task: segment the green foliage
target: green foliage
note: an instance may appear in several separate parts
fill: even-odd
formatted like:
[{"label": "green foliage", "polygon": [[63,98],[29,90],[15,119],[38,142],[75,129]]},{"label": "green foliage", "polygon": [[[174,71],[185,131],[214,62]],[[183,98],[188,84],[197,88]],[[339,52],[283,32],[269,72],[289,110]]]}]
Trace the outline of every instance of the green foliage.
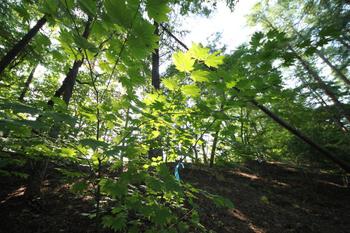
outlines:
[{"label": "green foliage", "polygon": [[185,85],[181,87],[181,91],[182,91],[184,95],[192,97],[198,97],[200,94],[200,89],[195,85]]},{"label": "green foliage", "polygon": [[168,2],[163,0],[147,0],[146,7],[146,9],[150,18],[153,18],[156,22],[160,23],[161,22],[167,21],[168,19],[167,15],[171,10],[168,5]]},{"label": "green foliage", "polygon": [[[312,160],[328,165],[318,154],[267,118],[264,114],[250,104],[252,99],[265,106],[336,154],[341,159],[348,161],[349,137],[344,131],[349,130],[349,123],[343,113],[349,112],[349,89],[334,68],[323,69],[318,53],[322,51],[332,65],[348,77],[348,57],[346,21],[347,9],[343,9],[337,2],[314,4],[310,2],[311,13],[300,15],[305,6],[305,1],[281,1],[277,6],[259,4],[252,13],[251,21],[262,24],[262,31],[254,33],[250,40],[229,54],[194,43],[188,51],[173,52],[173,65],[161,75],[161,89],[151,88],[151,56],[157,48],[166,54],[172,53],[163,43],[171,40],[163,29],[161,36],[155,35],[155,23],[168,22],[167,28],[171,30],[173,21],[171,9],[178,9],[183,14],[194,13],[209,14],[210,7],[215,8],[216,1],[175,1],[145,0],[63,1],[49,0],[34,4],[30,1],[1,1],[0,6],[0,54],[1,59],[44,13],[49,20],[27,46],[0,76],[0,175],[28,178],[24,165],[48,160],[70,185],[72,193],[92,197],[96,208],[89,216],[115,232],[207,232],[200,220],[201,213],[196,207],[197,198],[205,197],[219,207],[235,208],[230,200],[193,187],[184,180],[177,182],[166,162],[178,161],[180,156],[187,162],[204,163],[213,152],[214,165],[230,165],[248,160],[283,160],[301,163]],[[324,85],[338,98],[344,111],[329,101]],[[310,68],[322,77],[322,84],[312,79]],[[25,85],[32,69],[37,68],[30,85]],[[302,30],[288,19],[301,19]],[[306,70],[300,60],[311,65]],[[67,101],[69,90],[73,90],[71,98]],[[225,1],[230,7],[236,1]],[[329,13],[328,6],[338,14]],[[19,98],[24,90],[24,99]],[[77,71],[72,69],[81,64]],[[327,79],[321,76],[328,73]],[[157,154],[150,156],[154,150]]]},{"label": "green foliage", "polygon": [[189,72],[193,70],[194,69],[193,64],[194,66],[195,60],[190,56],[192,55],[188,52],[186,53],[180,52],[178,52],[173,55],[173,60],[176,67],[179,71],[185,72]]}]

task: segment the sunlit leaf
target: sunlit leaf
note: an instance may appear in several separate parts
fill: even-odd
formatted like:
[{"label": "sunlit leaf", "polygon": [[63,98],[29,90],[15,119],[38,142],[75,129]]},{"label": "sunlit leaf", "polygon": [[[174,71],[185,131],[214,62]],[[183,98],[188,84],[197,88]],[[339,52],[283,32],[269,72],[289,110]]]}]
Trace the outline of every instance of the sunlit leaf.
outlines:
[{"label": "sunlit leaf", "polygon": [[210,67],[218,68],[219,65],[223,64],[223,62],[224,56],[220,56],[216,55],[220,52],[216,52],[212,54],[207,57],[204,61],[205,64]]},{"label": "sunlit leaf", "polygon": [[205,48],[198,44],[194,43],[193,42],[192,46],[189,51],[190,55],[194,58],[200,60],[206,60],[209,55],[210,48]]},{"label": "sunlit leaf", "polygon": [[196,70],[191,72],[191,78],[196,82],[207,82],[209,81],[208,76],[209,76],[209,72],[208,71],[200,70]]},{"label": "sunlit leaf", "polygon": [[184,85],[186,86],[182,86],[181,89],[182,93],[187,96],[194,97],[198,97],[200,94],[200,89],[195,85]]},{"label": "sunlit leaf", "polygon": [[174,78],[170,78],[166,79],[163,79],[162,82],[167,89],[168,87],[168,89],[173,91],[177,89],[178,87],[178,83],[176,79]]},{"label": "sunlit leaf", "polygon": [[192,59],[189,53],[178,52],[174,54],[173,55],[173,60],[176,67],[179,71],[184,72],[189,72],[194,69],[193,64],[194,66],[195,61],[196,60]]}]

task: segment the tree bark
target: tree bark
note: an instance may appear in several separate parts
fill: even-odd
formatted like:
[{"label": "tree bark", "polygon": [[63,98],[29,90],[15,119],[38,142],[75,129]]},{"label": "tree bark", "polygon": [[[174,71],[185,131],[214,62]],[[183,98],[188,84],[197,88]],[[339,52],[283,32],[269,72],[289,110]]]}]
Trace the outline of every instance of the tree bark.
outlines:
[{"label": "tree bark", "polygon": [[321,59],[334,71],[343,82],[349,86],[350,86],[350,80],[336,67],[326,58],[322,52],[316,49],[316,52]]},{"label": "tree bark", "polygon": [[340,37],[339,39],[338,37],[338,41],[345,47],[349,50],[350,50],[350,44],[347,43],[344,39]]},{"label": "tree bark", "polygon": [[[152,54],[152,86],[156,89],[154,90],[159,90],[160,88],[160,78],[159,67],[160,61],[159,63],[160,58],[159,53],[159,42],[157,42],[157,47]],[[161,141],[161,137],[159,135],[158,137],[151,141],[151,143],[149,151],[149,157],[150,159],[154,157],[162,156],[163,158],[163,152],[160,145]],[[154,22],[155,32],[154,30],[154,35],[159,36],[159,24],[156,22]]]},{"label": "tree bark", "polygon": [[[158,46],[159,48],[159,41],[157,47],[152,54],[152,85],[156,90],[160,89],[160,82],[159,65],[159,51]],[[159,36],[159,26],[157,22],[154,22],[155,29],[154,34],[157,36]]]},{"label": "tree bark", "polygon": [[306,61],[301,58],[291,46],[289,46],[289,49],[294,53],[296,57],[305,69],[310,75],[319,85],[320,87],[333,102],[334,104],[342,115],[350,122],[350,114],[344,109],[343,105],[338,99],[331,89],[326,85],[322,79],[310,66]]},{"label": "tree bark", "polygon": [[215,158],[215,155],[217,147],[219,133],[219,129],[215,132],[214,137],[212,147],[210,159],[210,162],[209,167],[213,167]]},{"label": "tree bark", "polygon": [[[316,54],[320,57],[322,61],[328,65],[344,83],[350,86],[350,81],[341,71],[341,70],[336,67],[332,64],[328,58],[326,58],[322,51],[321,51],[316,48],[315,49]],[[289,23],[291,28],[300,38],[304,40],[306,39],[293,25],[289,20]]]},{"label": "tree bark", "polygon": [[[349,165],[341,160],[340,160],[330,152],[319,145],[306,136],[301,132],[290,125],[285,121],[265,107],[265,106],[261,105],[254,99],[249,99],[248,101],[255,106],[265,113],[268,116],[277,123],[307,144],[309,145],[318,151],[328,159],[336,164],[343,169],[348,173],[350,173],[350,165]],[[233,89],[240,93],[240,89],[233,87]],[[169,33],[170,36],[174,37],[178,40],[174,35]],[[187,50],[188,50],[188,46],[182,46]]]},{"label": "tree bark", "polygon": [[[311,92],[319,102],[319,104],[325,108],[329,112],[331,112],[327,109],[329,109],[329,106],[322,97],[321,95],[311,88],[309,84],[307,82],[308,87]],[[347,133],[348,131],[348,130],[344,124],[342,123],[340,119],[336,117],[331,113],[332,115],[331,117],[333,121],[341,130],[342,131]]]},{"label": "tree bark", "polygon": [[339,159],[329,151],[325,149],[305,135],[300,131],[295,128],[278,116],[272,112],[264,106],[260,104],[255,100],[250,100],[250,104],[251,103],[262,111],[277,123],[307,144],[309,145],[318,151],[327,158],[332,161],[347,172],[348,173],[350,173],[350,166],[346,163]]},{"label": "tree bark", "polygon": [[35,65],[35,66],[30,73],[25,83],[21,93],[18,99],[21,102],[25,101],[24,100],[24,98],[29,88],[29,86],[31,83],[33,79],[34,74],[37,67],[37,65]]},{"label": "tree bark", "polygon": [[201,146],[202,146],[203,160],[205,165],[206,164],[207,165],[208,164],[206,151],[205,150],[205,145],[203,142]]},{"label": "tree bark", "polygon": [[[0,64],[0,75],[6,68],[17,56],[28,44],[32,39],[38,32],[47,21],[47,17],[45,14],[36,24],[33,28],[31,28],[27,34],[19,41],[14,45],[10,51],[1,59]],[[1,81],[1,76],[0,79]]]},{"label": "tree bark", "polygon": [[[46,168],[49,160],[45,158],[38,161],[33,162],[32,172],[28,178],[27,189],[26,187],[25,195],[28,199],[32,199],[40,195],[40,189],[41,185],[46,173]],[[55,92],[54,97],[61,97],[63,94],[63,99],[67,105],[69,104],[72,94],[76,80],[79,69],[83,63],[83,59],[74,61],[74,62],[72,67],[67,74],[67,75],[60,88]],[[60,128],[60,124],[54,123],[50,130],[49,134],[50,138],[54,139],[58,137]],[[82,36],[87,39],[90,33],[90,27],[93,19],[89,17],[84,29]],[[52,107],[54,103],[51,99],[47,104]]]},{"label": "tree bark", "polygon": [[241,117],[240,122],[240,135],[242,144],[245,144],[244,133],[244,128],[243,113],[243,109],[241,106],[240,111],[240,119]]},{"label": "tree bark", "polygon": [[[288,43],[287,45],[288,49],[290,49],[296,57],[299,62],[301,63],[304,68],[320,86],[321,88],[326,94],[333,102],[340,113],[350,122],[350,114],[343,108],[343,104],[341,103],[333,92],[328,87],[324,82],[321,77],[317,74],[305,60],[301,58],[299,54],[294,50],[292,46]],[[278,31],[266,17],[264,17],[265,22],[267,22],[271,29]]]}]

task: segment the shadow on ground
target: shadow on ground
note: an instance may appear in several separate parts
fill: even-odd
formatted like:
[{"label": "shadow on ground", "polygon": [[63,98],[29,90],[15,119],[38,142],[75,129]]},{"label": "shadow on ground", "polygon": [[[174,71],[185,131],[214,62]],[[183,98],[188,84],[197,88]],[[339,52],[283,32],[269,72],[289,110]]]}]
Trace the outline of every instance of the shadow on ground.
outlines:
[{"label": "shadow on ground", "polygon": [[229,210],[219,209],[204,200],[199,200],[201,208],[201,219],[205,226],[221,233],[243,232],[262,233],[281,233],[296,232],[305,233],[309,232],[326,233],[345,233],[350,231],[350,189],[343,186],[342,176],[304,172],[290,166],[278,163],[259,163],[251,161],[244,166],[233,169],[212,170],[196,168],[182,170],[183,179],[197,187],[228,198],[234,203],[235,208]]},{"label": "shadow on ground", "polygon": [[[194,167],[181,170],[182,180],[213,194],[218,194],[230,199],[236,207],[232,209],[226,209],[218,208],[211,202],[204,198],[197,199],[202,224],[218,233],[288,233],[295,232],[306,233],[310,232],[319,233],[342,233],[349,232],[350,226],[350,189],[343,186],[342,177],[334,175],[319,173],[304,172],[288,165],[277,163],[264,163],[251,162],[233,169],[213,169]],[[87,198],[73,196],[65,185],[58,184],[53,177],[49,178],[43,188],[44,197],[38,203],[28,203],[23,198],[24,185],[18,178],[13,177],[0,180],[0,233],[57,233],[55,232],[84,233],[95,232],[95,225],[92,220],[80,213],[91,213],[94,205]]]}]

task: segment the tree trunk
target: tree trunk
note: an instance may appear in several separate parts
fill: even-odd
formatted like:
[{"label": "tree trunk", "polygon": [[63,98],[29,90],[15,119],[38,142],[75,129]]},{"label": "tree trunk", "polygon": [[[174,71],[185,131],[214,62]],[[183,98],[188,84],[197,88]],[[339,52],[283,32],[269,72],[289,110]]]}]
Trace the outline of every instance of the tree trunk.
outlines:
[{"label": "tree trunk", "polygon": [[316,52],[321,59],[334,71],[343,82],[349,86],[350,86],[350,80],[336,67],[327,59],[321,51],[317,50],[316,51]]},{"label": "tree trunk", "polygon": [[213,167],[215,158],[215,155],[217,147],[219,133],[219,129],[215,132],[214,136],[212,148],[211,152],[210,161],[209,167]]},{"label": "tree trunk", "polygon": [[[273,120],[303,141],[304,142],[314,148],[331,161],[333,162],[343,169],[348,173],[350,173],[350,167],[348,164],[337,158],[330,152],[319,145],[306,136],[301,132],[290,125],[278,116],[272,112],[264,106],[259,104],[256,100],[252,99],[253,100],[247,100],[262,111]],[[240,92],[240,89],[234,87],[233,89],[239,92]],[[174,37],[178,40],[173,34],[171,34],[167,31],[170,36]],[[187,50],[188,50],[187,46],[182,46]]]},{"label": "tree trunk", "polygon": [[29,86],[31,83],[33,79],[33,76],[37,67],[37,65],[35,65],[35,66],[30,73],[25,83],[21,93],[18,99],[21,103],[22,101],[23,103],[27,90],[28,92]]},{"label": "tree trunk", "polygon": [[203,158],[204,164],[206,164],[207,166],[208,162],[207,155],[205,149],[205,145],[206,144],[202,143],[202,148]]},{"label": "tree trunk", "polygon": [[[336,67],[330,62],[328,58],[327,59],[320,49],[319,51],[316,47],[315,50],[316,54],[320,57],[322,61],[326,63],[337,75],[344,83],[350,86],[350,81],[341,71],[341,70]],[[306,38],[295,28],[291,22],[289,22],[290,26],[295,33],[302,39],[305,40]]]},{"label": "tree trunk", "polygon": [[[311,92],[319,102],[319,104],[325,108],[329,112],[331,112],[327,109],[329,109],[329,106],[325,101],[320,94],[319,94],[314,90],[307,84]],[[334,123],[344,132],[348,132],[348,130],[344,124],[342,123],[340,119],[336,117],[331,113],[332,115],[331,117]]]},{"label": "tree trunk", "polygon": [[[350,122],[350,114],[343,108],[343,104],[340,102],[336,96],[328,87],[324,82],[320,76],[313,70],[307,62],[300,57],[298,53],[294,50],[292,46],[288,43],[288,49],[290,49],[302,65],[313,78],[320,86],[326,94],[333,102],[337,108],[340,113]],[[264,17],[265,22],[267,22],[271,29],[278,31],[266,17]]]},{"label": "tree trunk", "polygon": [[338,41],[345,47],[349,50],[350,50],[350,45],[342,38],[338,38]]},{"label": "tree trunk", "polygon": [[41,192],[41,188],[42,182],[43,181],[45,177],[48,164],[48,159],[44,159],[37,161],[35,160],[29,161],[30,166],[30,170],[24,195],[25,198],[30,201],[39,196],[40,196]]},{"label": "tree trunk", "polygon": [[193,150],[195,157],[195,163],[199,164],[198,163],[198,152],[196,146],[195,147],[194,145]]},{"label": "tree trunk", "polygon": [[347,172],[348,173],[350,173],[350,166],[346,163],[339,159],[330,152],[319,145],[305,135],[300,131],[295,128],[278,116],[272,112],[264,106],[259,104],[256,100],[252,99],[254,100],[250,100],[251,103],[262,111],[272,119],[284,128],[286,129],[294,135],[318,151],[327,158],[332,161]]},{"label": "tree trunk", "polygon": [[[0,64],[0,75],[5,69],[17,56],[28,44],[37,33],[47,21],[47,16],[45,15],[38,21],[34,27],[30,29],[28,33],[19,41],[14,45],[10,51],[1,59]],[[1,76],[0,79],[1,81]]]},{"label": "tree trunk", "polygon": [[[28,182],[27,187],[25,192],[25,196],[30,199],[32,199],[40,195],[40,188],[44,177],[45,177],[48,160],[47,158],[34,162],[33,171],[28,178]],[[69,104],[72,94],[76,80],[77,75],[80,68],[84,60],[75,60],[72,67],[67,74],[67,75],[60,88],[55,92],[54,97],[61,97],[63,94],[63,99],[67,105]],[[56,122],[51,128],[49,134],[50,138],[54,140],[58,137],[60,128],[60,124]],[[86,39],[88,38],[90,31],[90,27],[93,20],[89,17],[84,29],[82,36]],[[51,99],[47,104],[52,107],[54,103]]]},{"label": "tree trunk", "polygon": [[[152,85],[156,90],[160,89],[160,82],[159,65],[159,48],[159,41],[157,47],[152,54]],[[157,22],[154,22],[155,29],[154,34],[157,36],[159,36],[159,26]]]},{"label": "tree trunk", "polygon": [[326,109],[326,111],[330,113],[331,114],[331,118],[334,123],[339,127],[341,131],[346,132],[348,132],[348,130],[344,124],[343,124],[339,118],[339,117],[334,116],[330,110],[329,106],[320,94],[315,90],[314,89],[310,84],[310,83],[305,80],[301,80],[302,84],[309,89],[311,93],[315,98],[320,105]]},{"label": "tree trunk", "polygon": [[[160,65],[159,59],[160,61],[159,52],[159,43],[158,41],[157,47],[152,54],[152,86],[156,89],[154,90],[159,90],[160,88],[160,82],[159,63]],[[149,157],[150,159],[154,157],[163,156],[163,152],[161,148],[161,138],[159,135],[158,137],[153,140],[152,140],[149,151]],[[156,21],[154,24],[155,28],[154,35],[159,36],[159,25]]]},{"label": "tree trunk", "polygon": [[62,95],[63,99],[67,105],[68,105],[72,96],[74,87],[75,85],[77,76],[80,68],[83,63],[83,60],[75,60],[72,67],[68,73],[64,81],[63,82],[64,87],[65,85]]},{"label": "tree trunk", "polygon": [[326,85],[322,79],[310,66],[306,61],[301,58],[291,46],[289,46],[289,49],[294,53],[296,57],[305,69],[311,76],[319,85],[321,88],[326,94],[333,102],[336,107],[343,116],[350,122],[350,114],[344,109],[343,105],[338,99],[331,89]]},{"label": "tree trunk", "polygon": [[242,143],[243,144],[245,144],[244,133],[244,128],[243,113],[243,109],[241,106],[240,111],[240,119],[241,117],[240,122],[240,135]]}]

